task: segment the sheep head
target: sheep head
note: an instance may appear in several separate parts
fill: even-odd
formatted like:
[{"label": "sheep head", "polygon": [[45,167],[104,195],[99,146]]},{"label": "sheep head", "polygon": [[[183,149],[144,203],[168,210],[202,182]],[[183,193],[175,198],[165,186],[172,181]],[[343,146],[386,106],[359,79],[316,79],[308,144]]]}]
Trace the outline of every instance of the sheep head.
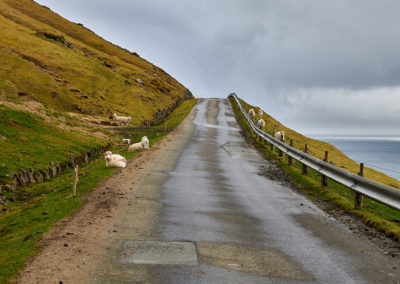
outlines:
[{"label": "sheep head", "polygon": [[112,152],[111,151],[107,151],[105,154],[105,158],[107,161],[110,160],[111,156],[112,156]]}]

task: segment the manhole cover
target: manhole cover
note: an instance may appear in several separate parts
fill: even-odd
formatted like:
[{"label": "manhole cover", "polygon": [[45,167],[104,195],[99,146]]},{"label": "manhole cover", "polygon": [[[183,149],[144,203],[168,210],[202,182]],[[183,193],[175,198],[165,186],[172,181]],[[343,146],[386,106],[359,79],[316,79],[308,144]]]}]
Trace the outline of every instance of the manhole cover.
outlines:
[{"label": "manhole cover", "polygon": [[198,265],[196,249],[194,243],[188,242],[171,242],[149,241],[132,241],[128,240],[128,241],[123,242],[119,259],[120,263],[127,264],[148,264],[171,265]]}]

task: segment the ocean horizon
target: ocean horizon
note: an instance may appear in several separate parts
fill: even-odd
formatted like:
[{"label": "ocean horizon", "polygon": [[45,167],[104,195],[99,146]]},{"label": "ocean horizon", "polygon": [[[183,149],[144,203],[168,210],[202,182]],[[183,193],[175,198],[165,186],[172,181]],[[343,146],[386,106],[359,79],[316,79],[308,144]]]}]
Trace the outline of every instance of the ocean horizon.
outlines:
[{"label": "ocean horizon", "polygon": [[379,171],[399,180],[400,180],[400,136],[351,135],[310,135],[311,138],[329,143],[335,146],[353,160],[358,163],[364,163],[365,166]]}]

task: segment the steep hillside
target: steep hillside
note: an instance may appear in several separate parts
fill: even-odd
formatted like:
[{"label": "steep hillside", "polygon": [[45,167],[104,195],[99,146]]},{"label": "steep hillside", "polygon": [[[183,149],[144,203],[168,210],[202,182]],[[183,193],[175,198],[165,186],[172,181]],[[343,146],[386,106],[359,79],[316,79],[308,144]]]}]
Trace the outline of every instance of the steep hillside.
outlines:
[{"label": "steep hillside", "polygon": [[31,168],[36,172],[47,167],[52,162],[67,163],[71,155],[79,156],[92,150],[119,141],[122,133],[129,136],[126,131],[121,131],[120,126],[105,125],[113,122],[108,119],[114,113],[132,117],[129,127],[136,128],[158,124],[182,101],[194,98],[189,90],[161,69],[145,60],[135,53],[119,47],[103,39],[80,24],[70,22],[45,7],[30,0],[0,0],[0,147],[6,150],[0,151],[0,184],[10,180],[13,173]]},{"label": "steep hillside", "polygon": [[[308,145],[308,153],[320,159],[324,159],[325,151],[329,151],[329,161],[334,164],[346,170],[357,174],[359,170],[359,165],[334,146],[328,143],[310,138],[303,135],[287,127],[269,115],[264,111],[263,118],[266,123],[264,130],[269,132],[271,134],[275,131],[281,130],[285,131],[285,142],[290,143],[291,138],[293,141],[293,146],[298,149],[304,151],[306,142]],[[400,188],[400,182],[396,179],[388,176],[380,172],[370,168],[364,168],[364,176],[368,178],[393,187]],[[248,104],[244,101],[240,100],[243,106],[247,111],[251,108],[255,109],[256,113],[258,113],[259,107],[253,106]]]},{"label": "steep hillside", "polygon": [[137,55],[112,44],[104,40],[80,24],[72,23],[31,0],[0,0],[0,9],[0,86],[2,98],[13,99],[27,98],[38,101],[46,106],[59,111],[68,111],[94,115],[107,116],[115,112],[132,116],[133,125],[141,125],[144,120],[152,120],[155,113],[160,110],[166,109],[185,96],[190,97],[190,92],[183,86],[161,69],[144,60]]}]

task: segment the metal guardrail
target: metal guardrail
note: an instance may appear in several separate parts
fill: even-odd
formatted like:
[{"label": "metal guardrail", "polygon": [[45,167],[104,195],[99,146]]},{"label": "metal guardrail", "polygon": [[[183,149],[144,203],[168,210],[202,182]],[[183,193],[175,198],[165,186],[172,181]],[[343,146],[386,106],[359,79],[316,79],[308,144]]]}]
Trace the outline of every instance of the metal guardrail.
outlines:
[{"label": "metal guardrail", "polygon": [[400,190],[393,188],[371,180],[344,170],[327,162],[321,160],[286,144],[282,141],[278,140],[269,134],[258,128],[249,115],[242,106],[236,94],[233,93],[228,96],[232,96],[235,100],[254,133],[267,142],[273,145],[281,151],[304,165],[341,184],[349,188],[359,194],[364,195],[378,202],[386,205],[398,210],[400,210]]}]

